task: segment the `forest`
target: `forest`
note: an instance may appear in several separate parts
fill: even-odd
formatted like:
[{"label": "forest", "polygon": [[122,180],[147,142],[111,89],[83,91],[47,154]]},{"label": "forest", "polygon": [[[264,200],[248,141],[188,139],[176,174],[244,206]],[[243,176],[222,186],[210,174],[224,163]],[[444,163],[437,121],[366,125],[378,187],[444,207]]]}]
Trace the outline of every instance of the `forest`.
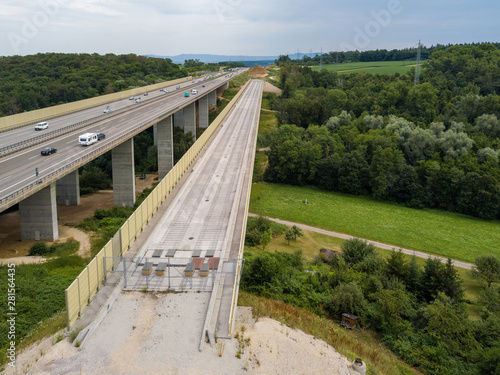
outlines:
[{"label": "forest", "polygon": [[175,64],[170,60],[159,58],[149,58],[132,54],[126,55],[118,55],[43,53],[37,55],[0,57],[0,113],[0,117],[93,97],[160,82],[188,76],[190,70]]},{"label": "forest", "polygon": [[[291,65],[296,65],[309,66],[320,65],[320,61],[324,64],[336,64],[350,62],[364,62],[387,61],[413,61],[416,59],[417,47],[413,48],[409,48],[388,50],[384,49],[361,51],[334,51],[327,53],[319,54],[313,57],[304,55],[302,59],[293,59],[288,55],[280,55],[275,62],[279,66],[284,64]],[[428,47],[421,45],[421,59],[424,61],[428,59],[431,54],[438,51],[442,51],[454,45],[449,45],[438,44],[437,45]],[[493,43],[498,47],[500,43]],[[478,44],[469,44],[474,46]]]},{"label": "forest", "polygon": [[283,91],[282,97],[270,96],[271,105],[276,112],[280,127],[270,140],[269,164],[264,176],[267,181],[301,185],[315,185],[325,189],[359,195],[367,195],[381,200],[392,201],[418,208],[429,207],[457,212],[485,219],[500,219],[500,51],[495,44],[452,46],[432,53],[422,70],[419,84],[414,84],[414,73],[388,75],[357,73],[339,75],[328,71],[314,72],[308,67],[282,64],[279,86]]}]

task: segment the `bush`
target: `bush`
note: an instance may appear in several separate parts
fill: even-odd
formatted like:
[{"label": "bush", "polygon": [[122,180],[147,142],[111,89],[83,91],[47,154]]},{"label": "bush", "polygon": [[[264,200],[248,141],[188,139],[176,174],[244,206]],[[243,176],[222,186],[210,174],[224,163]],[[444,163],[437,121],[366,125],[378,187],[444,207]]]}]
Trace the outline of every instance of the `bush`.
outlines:
[{"label": "bush", "polygon": [[343,257],[345,261],[348,265],[354,265],[362,262],[367,256],[375,253],[375,247],[371,244],[369,244],[364,240],[358,238],[354,238],[344,242],[341,247]]},{"label": "bush", "polygon": [[29,255],[32,256],[42,256],[47,255],[51,253],[55,250],[53,246],[47,246],[46,242],[40,241],[32,245],[29,250]]}]

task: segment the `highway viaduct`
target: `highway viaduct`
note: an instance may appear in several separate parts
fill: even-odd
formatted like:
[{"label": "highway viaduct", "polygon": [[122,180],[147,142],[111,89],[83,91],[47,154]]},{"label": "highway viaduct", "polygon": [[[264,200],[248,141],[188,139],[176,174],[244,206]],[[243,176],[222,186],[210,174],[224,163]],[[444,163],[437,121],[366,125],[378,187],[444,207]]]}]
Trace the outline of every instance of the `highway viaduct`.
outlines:
[{"label": "highway viaduct", "polygon": [[[242,71],[234,72],[225,72],[218,76],[207,79],[199,78],[169,86],[167,82],[163,90],[148,91],[150,87],[143,88],[134,96],[141,98],[140,102],[127,98],[103,104],[50,119],[48,129],[35,133],[33,122],[25,126],[6,129],[0,133],[0,213],[18,203],[20,214],[21,239],[54,240],[58,239],[57,214],[57,204],[78,205],[80,199],[78,169],[90,161],[111,150],[112,156],[114,205],[133,206],[135,199],[135,181],[133,137],[153,125],[158,151],[159,180],[163,178],[173,166],[173,126],[183,127],[185,133],[191,132],[196,137],[196,127],[204,128],[208,126],[208,107],[216,105],[216,93],[228,88],[229,80]],[[87,132],[104,133],[107,137],[90,146],[81,146],[78,142],[79,135]],[[51,146],[57,149],[57,153],[47,156],[41,156],[40,149]],[[106,107],[112,110],[108,113],[103,113]]]}]

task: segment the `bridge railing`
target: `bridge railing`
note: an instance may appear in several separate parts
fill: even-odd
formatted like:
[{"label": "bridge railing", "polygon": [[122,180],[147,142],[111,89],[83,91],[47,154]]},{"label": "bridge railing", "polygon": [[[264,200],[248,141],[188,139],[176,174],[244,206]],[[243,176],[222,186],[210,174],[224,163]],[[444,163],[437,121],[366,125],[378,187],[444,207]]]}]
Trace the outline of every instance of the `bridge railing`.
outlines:
[{"label": "bridge railing", "polygon": [[26,112],[0,118],[0,132],[15,128],[37,123],[38,121],[46,120],[64,115],[96,106],[123,99],[131,96],[135,96],[150,91],[192,80],[192,76],[141,87],[115,93],[64,104]]},{"label": "bridge railing", "polygon": [[[69,287],[65,291],[67,319],[68,330],[81,315],[84,309],[90,302],[104,282],[104,257],[120,258],[128,250],[150,219],[174,188],[212,136],[228,113],[245,90],[250,81],[246,83],[212,123],[141,204],[121,227],[110,241],[106,244]],[[117,264],[108,261],[105,266],[108,272],[116,268]]]}]

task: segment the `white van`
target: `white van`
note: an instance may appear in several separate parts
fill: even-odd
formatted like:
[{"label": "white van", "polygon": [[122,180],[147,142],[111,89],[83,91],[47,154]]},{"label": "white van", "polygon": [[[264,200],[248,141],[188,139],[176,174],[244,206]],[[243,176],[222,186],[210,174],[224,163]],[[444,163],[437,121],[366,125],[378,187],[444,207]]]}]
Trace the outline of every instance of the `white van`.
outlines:
[{"label": "white van", "polygon": [[79,141],[80,145],[87,146],[97,142],[98,140],[98,138],[97,133],[86,133],[84,134],[79,136]]}]

